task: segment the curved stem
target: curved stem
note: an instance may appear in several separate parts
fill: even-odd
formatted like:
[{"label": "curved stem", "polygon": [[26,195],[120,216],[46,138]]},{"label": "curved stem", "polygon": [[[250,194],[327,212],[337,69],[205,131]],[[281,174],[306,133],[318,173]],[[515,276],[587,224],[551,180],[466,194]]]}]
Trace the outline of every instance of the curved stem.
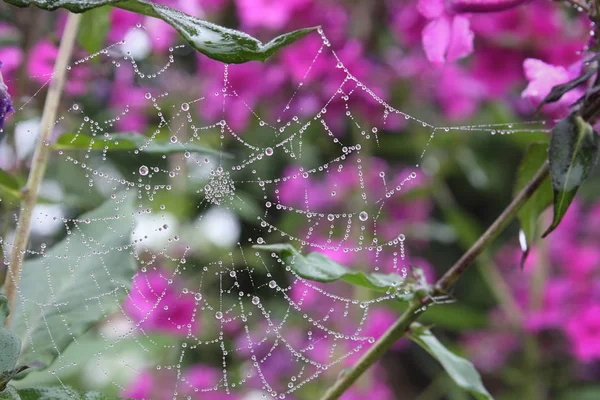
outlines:
[{"label": "curved stem", "polygon": [[[455,283],[475,260],[505,228],[521,208],[540,186],[546,178],[549,172],[549,163],[544,163],[531,180],[513,200],[494,222],[472,246],[438,281],[435,286],[435,290],[446,294]],[[359,360],[350,370],[341,376],[338,380],[324,395],[320,400],[332,400],[337,399],[373,364],[399,339],[403,336],[411,324],[422,314],[421,310],[427,307],[431,301],[429,297],[421,301],[411,302],[408,308],[399,318]]]},{"label": "curved stem", "polygon": [[[14,303],[20,279],[21,270],[25,255],[30,234],[32,217],[38,194],[46,169],[50,150],[49,145],[66,76],[67,67],[70,60],[82,14],[69,13],[66,25],[60,45],[55,65],[55,69],[49,87],[40,124],[40,134],[32,160],[31,167],[26,185],[22,190],[22,198],[19,217],[16,229],[15,238],[12,248],[10,264],[4,289],[9,301],[9,306],[14,310]],[[10,313],[5,323],[7,327],[10,323]]]}]

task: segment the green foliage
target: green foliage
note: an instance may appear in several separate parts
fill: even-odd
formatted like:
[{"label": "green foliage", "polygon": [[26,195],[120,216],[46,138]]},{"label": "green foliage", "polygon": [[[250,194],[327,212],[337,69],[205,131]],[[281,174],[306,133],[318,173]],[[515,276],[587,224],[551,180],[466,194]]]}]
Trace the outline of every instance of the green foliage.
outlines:
[{"label": "green foliage", "polygon": [[[550,179],[548,176],[538,189],[518,212],[517,216],[519,220],[524,237],[522,239],[522,248],[524,253],[522,259],[522,265],[525,260],[530,249],[530,245],[533,241],[537,234],[539,216],[552,202],[552,188],[550,184]],[[515,195],[519,193],[531,180],[535,174],[543,164],[547,162],[548,152],[548,145],[545,143],[532,143],[528,149],[521,163],[517,174],[517,178],[514,189]]]},{"label": "green foliage", "polygon": [[590,124],[577,115],[573,114],[558,122],[553,129],[548,155],[552,185],[554,192],[554,216],[552,224],[542,236],[545,237],[557,227],[565,214],[580,186],[587,177],[590,170],[597,160],[598,152],[598,136]]},{"label": "green foliage", "polygon": [[0,400],[116,400],[116,397],[108,397],[96,392],[80,393],[68,387],[44,387],[36,388],[18,389],[18,390],[11,386],[9,386],[5,391],[0,393]]},{"label": "green foliage", "polygon": [[106,37],[110,29],[110,14],[111,8],[107,6],[105,7],[99,7],[85,13],[82,18],[82,29],[79,30],[78,35],[78,42],[88,53],[95,53],[101,50],[105,45]]},{"label": "green foliage", "polygon": [[413,323],[410,328],[407,337],[411,339],[439,361],[448,374],[456,384],[466,390],[479,400],[492,400],[493,398],[483,385],[479,374],[471,362],[454,354],[449,350],[434,336],[430,330],[417,323]]},{"label": "green foliage", "polygon": [[242,63],[254,60],[264,61],[280,49],[292,43],[317,29],[316,27],[301,29],[278,36],[265,44],[253,37],[237,30],[230,29],[205,21],[196,18],[174,9],[145,0],[7,0],[3,0],[7,3],[21,7],[33,5],[43,9],[52,11],[61,8],[77,13],[86,12],[104,5],[110,5],[130,11],[164,20],[178,31],[193,48],[211,58],[226,63]]},{"label": "green foliage", "polygon": [[272,251],[279,254],[286,265],[300,277],[319,282],[333,282],[341,280],[351,284],[390,294],[394,292],[399,300],[410,300],[417,295],[426,296],[430,289],[421,270],[413,267],[413,277],[405,279],[397,274],[367,273],[353,270],[337,263],[321,253],[313,252],[304,257],[292,246],[288,244],[275,244],[271,245],[258,245],[253,247],[262,250]]},{"label": "green foliage", "polygon": [[[83,334],[94,324],[117,310],[129,286],[135,267],[130,244],[133,225],[133,196],[129,196],[116,210],[115,201],[109,201],[93,211],[79,217],[76,227],[72,228],[66,238],[43,255],[24,262],[19,291],[27,296],[18,296],[10,328],[22,339],[22,352],[18,360],[22,364],[37,362],[48,365],[74,340]],[[94,220],[92,224],[85,223],[87,219]]]},{"label": "green foliage", "polygon": [[169,141],[162,141],[134,133],[120,133],[110,134],[110,137],[93,137],[81,134],[73,133],[65,133],[59,137],[52,147],[56,150],[75,150],[116,151],[133,151],[137,150],[152,154],[159,154],[163,155],[188,152],[220,156],[224,154],[216,150],[204,147],[194,143],[186,143],[184,146],[178,143],[172,143]]},{"label": "green foliage", "polygon": [[14,178],[6,172],[0,168],[0,200],[7,200],[11,202],[18,202],[21,196],[20,191],[20,186],[15,178]]},{"label": "green foliage", "polygon": [[15,368],[20,351],[21,344],[19,338],[12,332],[4,327],[5,321],[9,313],[8,300],[6,296],[0,294],[0,391],[4,389],[6,385],[14,376],[18,372]]}]

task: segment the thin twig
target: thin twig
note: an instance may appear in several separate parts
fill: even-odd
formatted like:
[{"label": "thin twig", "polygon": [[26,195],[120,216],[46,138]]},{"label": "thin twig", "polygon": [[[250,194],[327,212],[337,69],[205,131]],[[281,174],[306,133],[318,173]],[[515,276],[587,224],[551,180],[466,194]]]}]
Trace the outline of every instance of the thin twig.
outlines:
[{"label": "thin twig", "polygon": [[[536,173],[532,179],[513,200],[496,220],[461,258],[448,271],[435,285],[436,291],[446,293],[475,260],[510,222],[526,202],[535,192],[546,178],[549,172],[549,166],[546,162]],[[338,380],[324,395],[320,400],[333,400],[337,399],[372,365],[399,339],[403,336],[411,324],[421,315],[423,310],[431,303],[431,298],[429,297],[421,301],[415,301],[410,303],[408,308],[390,328],[373,345],[350,370],[341,376]]]},{"label": "thin twig", "polygon": [[[10,264],[5,285],[5,293],[8,298],[9,306],[14,309],[14,303],[21,275],[21,270],[25,255],[30,234],[32,217],[38,194],[46,169],[50,150],[49,145],[66,76],[67,67],[70,61],[71,56],[82,14],[75,14],[69,13],[66,25],[57,56],[54,73],[51,80],[45,102],[40,127],[40,134],[32,160],[31,167],[26,185],[22,190],[22,198],[19,217],[16,229],[15,238],[12,249]],[[10,322],[10,313],[4,325],[9,326]]]}]

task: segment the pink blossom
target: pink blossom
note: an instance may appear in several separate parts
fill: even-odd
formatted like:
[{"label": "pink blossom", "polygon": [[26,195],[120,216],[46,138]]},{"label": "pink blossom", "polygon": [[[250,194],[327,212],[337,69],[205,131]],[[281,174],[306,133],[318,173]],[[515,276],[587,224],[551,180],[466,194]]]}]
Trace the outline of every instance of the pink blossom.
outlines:
[{"label": "pink blossom", "polygon": [[110,26],[111,28],[108,35],[108,39],[112,42],[117,42],[123,40],[130,29],[134,27],[143,20],[143,16],[139,14],[114,7],[111,11],[110,18],[111,22]]},{"label": "pink blossom", "polygon": [[152,395],[156,396],[154,385],[153,386],[154,378],[150,372],[142,372],[122,391],[121,396],[125,398],[129,398],[137,400],[150,399]]},{"label": "pink blossom", "polygon": [[573,314],[566,327],[566,332],[571,342],[573,353],[581,362],[592,362],[600,359],[600,305],[594,304],[586,307]]},{"label": "pink blossom", "polygon": [[[51,78],[53,74],[55,61],[58,53],[58,47],[48,40],[42,38],[31,50],[31,54],[36,55],[33,57],[29,57],[26,68],[28,73],[33,80],[41,84],[46,84]],[[86,90],[86,84],[85,80],[89,78],[89,72],[86,66],[82,64],[77,66],[73,66],[69,72],[65,86],[65,90],[70,94],[75,96],[84,94]]]},{"label": "pink blossom", "polygon": [[196,304],[192,297],[182,295],[179,289],[179,281],[172,282],[173,278],[169,272],[161,270],[155,270],[144,273],[138,273],[134,278],[131,290],[124,304],[124,308],[127,312],[142,329],[161,331],[174,334],[183,335],[196,331],[197,325],[195,318]]},{"label": "pink blossom", "polygon": [[278,30],[284,27],[290,20],[294,14],[301,8],[309,4],[311,0],[236,0],[236,4],[238,11],[238,16],[244,26],[252,28],[257,27],[263,27]]},{"label": "pink blossom", "polygon": [[[524,62],[523,66],[529,83],[527,87],[522,93],[522,97],[529,100],[533,106],[538,106],[550,92],[554,86],[565,83],[577,77],[581,71],[581,63],[577,63],[568,69],[564,67],[549,64],[537,59],[528,58]],[[579,87],[568,92],[564,95],[556,102],[545,105],[544,110],[552,115],[559,116],[563,115],[568,111],[568,107],[583,95],[584,91]]]},{"label": "pink blossom", "polygon": [[213,367],[198,364],[191,367],[185,372],[182,387],[182,391],[195,400],[236,400],[237,396],[233,394],[228,395],[225,391],[219,389],[219,385],[223,376],[221,371]]},{"label": "pink blossom", "polygon": [[464,345],[468,354],[468,359],[472,361],[478,369],[489,373],[494,372],[501,368],[510,356],[513,351],[518,347],[519,341],[517,337],[508,333],[492,331],[480,331],[466,334],[463,339]]},{"label": "pink blossom", "polygon": [[473,45],[474,35],[470,28],[470,24],[468,18],[464,16],[454,14],[447,6],[444,0],[419,0],[417,7],[420,13],[425,17],[430,20],[423,30],[422,35],[422,44],[428,59],[434,64],[442,64],[447,61],[452,62],[469,55],[473,50]]},{"label": "pink blossom", "polygon": [[468,13],[483,12],[491,12],[504,11],[521,5],[532,0],[450,0],[450,7],[456,12]]}]

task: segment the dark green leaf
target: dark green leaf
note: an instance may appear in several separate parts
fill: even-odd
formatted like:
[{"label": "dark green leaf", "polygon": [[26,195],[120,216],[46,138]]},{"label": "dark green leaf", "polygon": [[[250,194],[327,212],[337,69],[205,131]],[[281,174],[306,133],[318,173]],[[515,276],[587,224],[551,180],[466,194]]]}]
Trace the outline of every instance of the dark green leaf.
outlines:
[{"label": "dark green leaf", "polygon": [[557,227],[567,210],[578,189],[586,178],[590,170],[597,160],[598,152],[598,136],[590,124],[585,121],[579,116],[572,114],[566,118],[558,122],[552,131],[549,150],[550,173],[554,195],[554,216],[552,224],[543,235],[544,238]]},{"label": "dark green leaf", "polygon": [[218,155],[224,155],[224,153],[192,143],[172,143],[169,141],[161,141],[134,133],[121,133],[109,134],[109,137],[100,136],[92,137],[87,135],[72,133],[65,133],[59,137],[52,147],[56,150],[75,150],[116,151],[140,151],[153,154],[172,154],[185,152]]},{"label": "dark green leaf", "polygon": [[23,348],[18,362],[25,365],[38,361],[47,366],[75,339],[83,334],[94,324],[118,309],[129,287],[135,264],[130,245],[134,216],[133,194],[116,207],[115,201],[108,201],[98,208],[79,217],[76,226],[72,227],[68,236],[43,255],[26,261],[23,266],[19,290],[27,294],[26,298],[18,296],[10,327],[21,339]]},{"label": "dark green leaf", "polygon": [[70,388],[62,386],[50,387],[43,387],[20,389],[16,390],[13,386],[9,386],[6,391],[0,393],[0,400],[118,400],[113,396],[109,397],[97,392],[80,393]]},{"label": "dark green leaf", "polygon": [[5,199],[12,202],[17,202],[21,199],[20,186],[18,183],[15,178],[14,178],[6,172],[0,168],[0,199]]},{"label": "dark green leaf", "polygon": [[421,270],[413,267],[414,277],[406,279],[397,274],[367,273],[352,270],[335,262],[323,254],[318,252],[309,253],[306,257],[301,254],[292,246],[288,244],[254,245],[257,249],[278,253],[282,260],[300,277],[319,282],[332,282],[340,280],[359,286],[386,293],[395,293],[397,298],[401,300],[409,300],[417,295],[428,295],[429,287]]},{"label": "dark green leaf", "polygon": [[187,41],[195,49],[211,58],[226,63],[242,63],[254,60],[264,61],[281,48],[292,43],[317,29],[316,27],[302,29],[281,35],[264,44],[257,39],[242,32],[227,28],[205,21],[196,18],[174,9],[153,2],[141,0],[3,0],[7,3],[21,7],[32,5],[48,10],[63,8],[79,14],[104,5],[110,5],[141,14],[161,19],[175,28]]},{"label": "dark green leaf", "polygon": [[78,31],[78,42],[88,53],[95,53],[101,50],[105,45],[106,37],[110,28],[110,17],[111,7],[105,6],[107,7],[99,7],[85,13],[82,18],[81,24],[82,28]]},{"label": "dark green leaf", "polygon": [[[539,215],[552,203],[552,187],[548,176],[543,182],[538,189],[524,205],[517,214],[521,227],[520,239],[523,252],[521,263],[522,268],[530,249],[530,246],[537,234],[538,222]],[[515,195],[521,191],[529,182],[542,165],[547,162],[548,154],[548,145],[545,143],[532,143],[528,149],[519,167],[516,183],[514,189]]]},{"label": "dark green leaf", "polygon": [[413,323],[410,328],[407,337],[411,339],[439,361],[445,370],[457,385],[468,391],[476,398],[482,400],[493,400],[493,398],[483,385],[481,378],[479,374],[471,362],[454,354],[449,350],[434,336],[430,330],[417,323]]}]

